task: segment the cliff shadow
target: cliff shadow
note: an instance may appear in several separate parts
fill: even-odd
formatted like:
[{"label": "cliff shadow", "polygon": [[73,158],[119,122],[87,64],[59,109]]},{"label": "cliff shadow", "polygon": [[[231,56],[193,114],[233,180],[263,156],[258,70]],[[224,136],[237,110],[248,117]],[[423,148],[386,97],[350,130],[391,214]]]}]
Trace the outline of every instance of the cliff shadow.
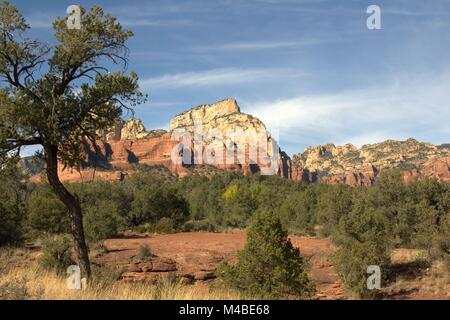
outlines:
[{"label": "cliff shadow", "polygon": [[280,153],[281,160],[281,164],[280,173],[282,177],[290,179],[291,177],[292,179],[292,163],[291,159],[287,154],[286,152],[282,151]]},{"label": "cliff shadow", "polygon": [[112,167],[109,161],[111,159],[112,151],[111,147],[108,143],[104,143],[104,154],[99,146],[95,147],[90,145],[85,145],[85,153],[87,156],[86,162],[85,160],[82,165],[84,167],[96,167],[100,168],[109,169]]},{"label": "cliff shadow", "polygon": [[132,151],[128,150],[126,150],[127,152],[127,161],[132,164],[137,164],[139,163],[139,159],[138,158]]}]

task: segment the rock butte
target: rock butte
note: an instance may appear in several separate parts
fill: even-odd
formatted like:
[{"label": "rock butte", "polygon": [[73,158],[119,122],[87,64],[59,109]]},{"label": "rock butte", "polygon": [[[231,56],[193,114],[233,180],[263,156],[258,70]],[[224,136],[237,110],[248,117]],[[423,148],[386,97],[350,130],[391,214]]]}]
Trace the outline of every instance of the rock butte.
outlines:
[{"label": "rock butte", "polygon": [[[134,118],[127,121],[119,120],[114,127],[98,134],[102,137],[98,142],[100,153],[95,152],[93,146],[86,146],[85,159],[81,170],[72,169],[60,170],[60,176],[63,181],[89,181],[95,179],[103,179],[112,180],[121,179],[137,170],[137,165],[163,165],[173,173],[181,177],[193,172],[192,167],[201,167],[202,157],[199,164],[193,164],[194,154],[203,153],[216,142],[227,148],[231,146],[238,147],[244,154],[239,160],[235,153],[229,162],[214,165],[215,169],[232,170],[241,170],[245,173],[258,172],[267,168],[268,164],[259,160],[260,149],[254,159],[249,153],[249,136],[254,132],[263,133],[260,137],[265,152],[278,164],[276,174],[286,178],[308,182],[341,183],[352,185],[371,185],[382,170],[393,168],[402,169],[405,182],[420,176],[436,177],[442,181],[450,182],[450,145],[437,146],[410,139],[403,141],[388,140],[380,143],[364,145],[359,149],[350,144],[339,146],[328,144],[308,148],[291,158],[284,152],[280,150],[263,123],[255,117],[241,112],[235,99],[226,99],[216,103],[201,105],[171,118],[169,131],[160,129],[147,131],[141,120]],[[198,149],[194,148],[178,150],[180,140],[172,138],[178,131],[191,133],[199,131],[204,132],[217,132],[227,138],[221,139],[201,138]],[[179,157],[179,162],[173,163],[172,158],[175,149],[179,151],[174,155]],[[227,132],[240,132],[231,138]],[[31,178],[36,181],[40,178],[38,173]],[[211,172],[211,166],[203,172]],[[25,163],[27,169],[32,166]]]}]

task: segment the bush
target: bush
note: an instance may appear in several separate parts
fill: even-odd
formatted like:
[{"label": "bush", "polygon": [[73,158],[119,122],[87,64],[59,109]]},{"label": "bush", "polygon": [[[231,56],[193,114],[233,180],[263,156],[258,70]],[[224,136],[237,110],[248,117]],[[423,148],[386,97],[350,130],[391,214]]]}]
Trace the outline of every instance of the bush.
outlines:
[{"label": "bush", "polygon": [[316,219],[317,223],[321,225],[321,236],[325,237],[330,236],[336,226],[342,217],[352,210],[354,199],[364,195],[364,191],[357,192],[356,189],[348,186],[338,184],[340,185],[323,185],[317,186],[316,192],[317,194]]},{"label": "bush", "polygon": [[155,223],[148,223],[140,225],[134,228],[137,232],[147,233],[151,233],[168,234],[175,233],[176,231],[174,222],[169,218],[161,218],[160,220]]},{"label": "bush", "polygon": [[126,216],[128,226],[136,226],[147,223],[152,224],[158,223],[163,218],[168,218],[173,223],[173,227],[176,228],[189,216],[189,207],[184,198],[180,196],[175,185],[170,184],[158,177],[145,172],[141,172],[134,175],[126,181],[126,186],[133,194],[133,198],[130,209]]},{"label": "bush", "polygon": [[113,267],[94,265],[92,265],[91,268],[92,275],[92,279],[90,285],[97,289],[108,288],[118,280],[120,279],[120,271]]},{"label": "bush", "polygon": [[301,192],[295,192],[288,196],[286,198],[279,210],[281,221],[291,234],[293,233],[303,235],[314,235],[314,231],[315,219],[314,212],[316,204],[316,196],[311,187],[306,190]]},{"label": "bush", "polygon": [[367,284],[367,278],[370,276],[367,271],[368,266],[373,265],[380,266],[382,285],[389,275],[387,273],[389,262],[389,257],[387,253],[379,248],[376,244],[367,242],[365,243],[356,243],[350,248],[339,248],[339,249],[334,256],[334,264],[340,276],[346,285],[350,288],[360,297],[364,299],[373,299],[382,297],[381,291],[377,289],[368,289]]},{"label": "bush", "polygon": [[56,196],[48,186],[38,186],[30,195],[27,202],[28,218],[28,222],[31,229],[48,234],[61,234],[69,232],[69,221],[66,207]]},{"label": "bush", "polygon": [[65,274],[68,267],[71,265],[75,264],[72,258],[72,254],[71,250],[72,248],[71,241],[69,237],[65,235],[59,235],[46,238],[43,242],[43,251],[41,256],[39,259],[39,266],[44,269],[54,272],[58,274]]},{"label": "bush", "polygon": [[94,206],[90,207],[85,211],[85,215],[83,217],[86,235],[90,239],[96,241],[109,238],[116,236],[121,225],[122,220],[118,213],[117,208],[115,204],[105,200],[100,200]]},{"label": "bush", "polygon": [[294,248],[287,236],[287,232],[283,229],[279,217],[267,211],[262,211],[255,214],[247,233],[247,241],[244,249],[239,252],[236,266],[231,266],[226,263],[222,264],[218,271],[218,275],[223,279],[225,285],[243,292],[249,295],[265,298],[306,297],[312,297],[315,288],[305,272],[305,260],[301,257],[299,248]]},{"label": "bush", "polygon": [[22,238],[22,220],[21,213],[15,205],[10,206],[7,204],[0,202],[0,246],[7,244],[15,244],[21,242]]},{"label": "bush", "polygon": [[15,166],[13,164],[4,166],[0,170],[0,179],[2,183],[0,185],[0,246],[7,244],[16,244],[22,241],[23,235],[23,225],[25,213],[23,206],[24,199],[26,195],[25,185],[21,181],[21,176]]},{"label": "bush", "polygon": [[196,232],[201,231],[216,232],[216,227],[207,219],[203,219],[205,220],[192,220],[188,221],[183,225],[182,230],[182,231],[187,232]]},{"label": "bush", "polygon": [[151,260],[153,256],[153,255],[150,248],[147,244],[140,244],[137,250],[137,258],[142,261],[149,260]]},{"label": "bush", "polygon": [[388,219],[383,215],[382,211],[365,207],[364,202],[357,204],[353,210],[347,215],[342,217],[338,225],[333,232],[332,238],[333,242],[339,246],[338,250],[335,255],[334,259],[336,269],[346,285],[352,289],[362,298],[374,298],[379,297],[380,291],[376,289],[370,290],[367,287],[367,267],[371,265],[379,266],[382,272],[382,280],[387,278],[386,270],[390,262],[390,241],[388,231]]}]

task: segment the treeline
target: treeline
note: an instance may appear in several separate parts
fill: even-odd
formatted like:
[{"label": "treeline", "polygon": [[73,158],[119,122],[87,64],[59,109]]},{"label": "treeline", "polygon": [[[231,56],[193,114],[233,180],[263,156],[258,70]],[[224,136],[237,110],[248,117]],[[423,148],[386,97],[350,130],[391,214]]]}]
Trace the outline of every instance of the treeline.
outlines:
[{"label": "treeline", "polygon": [[[449,260],[450,236],[450,186],[435,179],[422,179],[404,185],[399,171],[384,171],[372,188],[338,185],[310,185],[273,176],[250,175],[246,176],[236,173],[217,174],[210,176],[193,175],[178,179],[159,168],[159,174],[152,170],[143,170],[127,178],[122,182],[99,181],[90,183],[73,183],[68,186],[80,200],[83,208],[86,233],[89,239],[98,240],[116,236],[119,231],[129,229],[145,232],[169,233],[179,231],[221,231],[231,228],[245,228],[256,211],[268,211],[280,218],[282,224],[291,234],[328,237],[337,245],[336,266],[342,278],[362,296],[374,294],[366,290],[366,269],[368,265],[388,266],[390,249],[397,247],[410,247],[427,249],[431,258]],[[0,200],[0,244],[15,242],[28,238],[32,239],[43,235],[66,233],[69,228],[66,209],[46,184],[24,184],[16,171],[7,169],[1,171]]]}]

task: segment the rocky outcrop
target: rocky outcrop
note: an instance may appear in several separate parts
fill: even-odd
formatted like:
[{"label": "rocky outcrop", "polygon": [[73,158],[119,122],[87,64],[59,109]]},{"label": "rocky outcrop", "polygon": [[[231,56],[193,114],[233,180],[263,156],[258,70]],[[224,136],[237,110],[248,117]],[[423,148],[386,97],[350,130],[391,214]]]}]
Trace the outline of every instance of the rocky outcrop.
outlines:
[{"label": "rocky outcrop", "polygon": [[102,141],[106,141],[108,142],[112,141],[129,140],[134,140],[152,138],[161,136],[168,131],[161,129],[147,131],[144,125],[140,119],[136,118],[133,118],[127,121],[120,120],[116,122],[114,126],[108,130],[99,133]]},{"label": "rocky outcrop", "polygon": [[302,153],[294,155],[292,161],[291,178],[297,180],[302,180],[310,182],[343,183],[351,185],[371,185],[382,170],[389,169],[399,169],[403,171],[403,177],[406,182],[419,176],[436,177],[442,181],[450,181],[450,148],[443,146],[438,146],[428,143],[419,142],[413,138],[405,141],[388,140],[380,143],[364,145],[359,149],[352,145],[337,146],[330,144],[308,148]]},{"label": "rocky outcrop", "polygon": [[241,112],[237,102],[233,99],[228,99],[209,105],[203,105],[189,110],[171,119],[170,130],[173,136],[189,137],[185,143],[189,145],[188,155],[184,157],[184,164],[208,164],[224,169],[241,169],[245,172],[260,172],[266,174],[273,174],[284,175],[280,166],[281,159],[280,149],[262,122],[257,118]]},{"label": "rocky outcrop", "polygon": [[217,102],[213,104],[206,104],[195,107],[188,110],[174,117],[170,121],[170,129],[173,130],[178,128],[182,128],[191,127],[197,122],[206,125],[216,118],[225,117],[225,118],[232,114],[241,114],[240,109],[235,99],[224,99],[224,100]]},{"label": "rocky outcrop", "polygon": [[[402,169],[405,182],[421,176],[436,177],[442,181],[450,181],[450,145],[437,146],[410,139],[403,141],[388,140],[380,143],[363,145],[360,149],[351,144],[340,146],[329,144],[307,148],[301,153],[294,155],[292,159],[280,149],[262,121],[251,115],[242,113],[235,99],[226,99],[216,103],[197,106],[173,117],[170,121],[169,131],[161,129],[147,130],[141,120],[134,118],[127,121],[120,120],[110,129],[100,132],[96,149],[92,144],[85,147],[85,158],[79,169],[70,168],[59,172],[63,181],[87,181],[97,178],[112,180],[121,180],[138,169],[140,165],[162,165],[175,175],[182,176],[194,173],[203,174],[212,174],[218,170],[241,170],[246,173],[260,172],[308,182],[339,183],[370,186],[382,170],[393,168]],[[29,159],[25,159],[22,164],[25,171],[34,172]]]},{"label": "rocky outcrop", "polygon": [[[213,104],[197,106],[172,118],[170,122],[170,128],[168,132],[161,129],[148,131],[139,119],[133,118],[127,121],[120,120],[111,128],[99,133],[100,138],[95,145],[87,145],[85,149],[85,160],[81,165],[81,170],[70,168],[60,172],[61,180],[68,181],[82,180],[87,181],[95,178],[120,179],[131,173],[140,165],[163,165],[176,175],[181,176],[195,172],[199,166],[204,169],[211,167],[226,170],[241,170],[247,173],[261,172],[263,174],[275,174],[287,177],[286,165],[282,163],[289,160],[287,155],[281,152],[263,123],[255,117],[241,112],[237,102],[233,99],[226,99]],[[93,170],[94,166],[104,170]]]}]

